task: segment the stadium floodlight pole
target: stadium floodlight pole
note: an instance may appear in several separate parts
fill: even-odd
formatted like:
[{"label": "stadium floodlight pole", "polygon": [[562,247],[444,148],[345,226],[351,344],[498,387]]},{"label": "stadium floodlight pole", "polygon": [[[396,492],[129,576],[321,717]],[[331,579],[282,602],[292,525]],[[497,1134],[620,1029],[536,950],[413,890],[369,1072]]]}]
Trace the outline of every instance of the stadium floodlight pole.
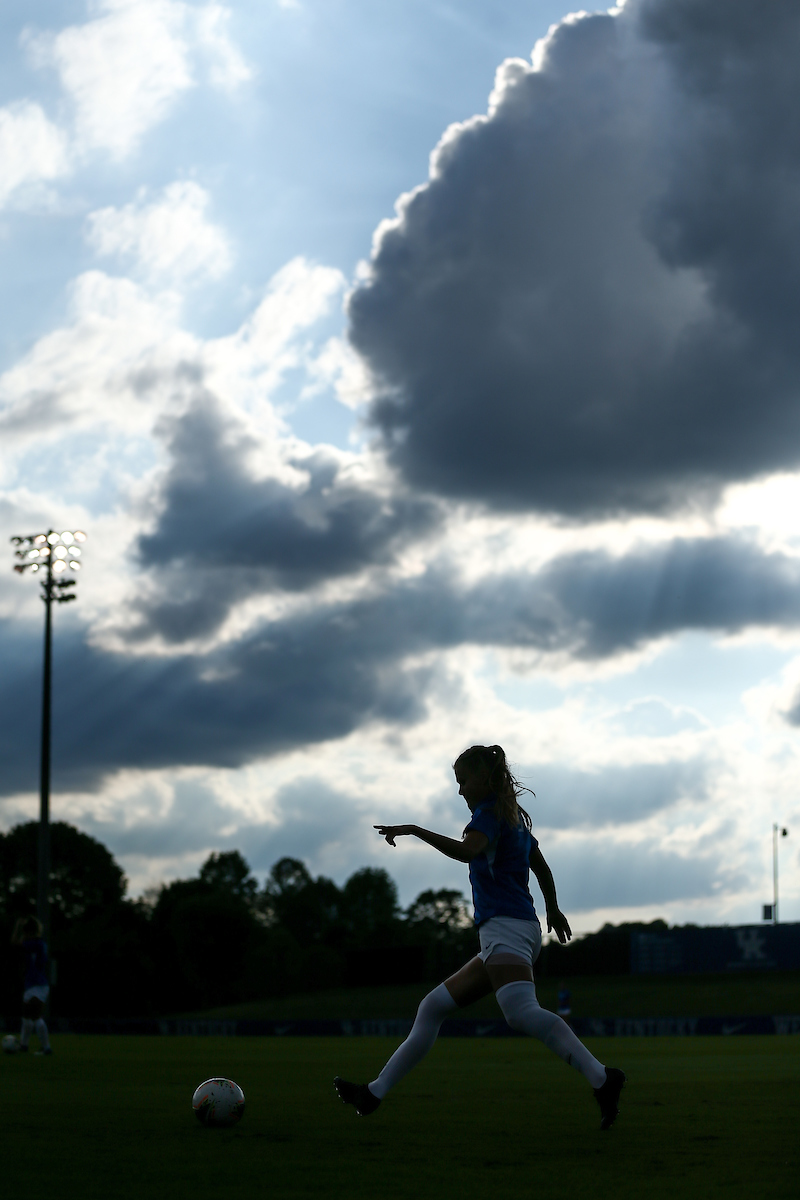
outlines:
[{"label": "stadium floodlight pole", "polygon": [[778,924],[778,842],[779,832],[781,837],[788,837],[788,829],[780,826],[776,823],[773,823],[773,908],[772,912],[773,924]]},{"label": "stadium floodlight pole", "polygon": [[40,806],[37,873],[37,915],[44,928],[45,938],[49,941],[49,891],[50,857],[49,807],[50,793],[51,684],[52,652],[52,603],[67,603],[77,598],[74,593],[75,579],[58,579],[66,570],[80,571],[81,545],[87,538],[82,531],[49,531],[10,538],[16,548],[15,555],[20,561],[14,564],[14,570],[21,574],[28,571],[32,574],[42,573],[42,599],[45,604],[45,626],[40,765]]}]

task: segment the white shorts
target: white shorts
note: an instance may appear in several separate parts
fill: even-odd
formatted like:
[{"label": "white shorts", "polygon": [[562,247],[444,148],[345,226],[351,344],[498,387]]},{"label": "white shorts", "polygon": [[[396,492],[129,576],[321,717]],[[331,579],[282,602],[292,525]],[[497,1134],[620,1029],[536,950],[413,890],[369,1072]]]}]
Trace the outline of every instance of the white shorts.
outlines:
[{"label": "white shorts", "polygon": [[505,917],[493,917],[482,923],[478,929],[480,944],[479,957],[485,962],[492,956],[496,954],[510,955],[533,966],[540,952],[542,936],[538,920],[527,920]]},{"label": "white shorts", "polygon": [[44,985],[29,987],[23,994],[23,1003],[33,999],[37,999],[44,1003],[46,1002],[49,994],[49,986]]}]

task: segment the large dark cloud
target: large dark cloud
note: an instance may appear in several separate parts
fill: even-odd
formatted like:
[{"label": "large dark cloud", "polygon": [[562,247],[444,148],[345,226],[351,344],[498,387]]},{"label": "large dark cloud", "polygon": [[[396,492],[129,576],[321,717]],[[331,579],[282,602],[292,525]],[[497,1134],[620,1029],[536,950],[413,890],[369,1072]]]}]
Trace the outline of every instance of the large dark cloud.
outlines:
[{"label": "large dark cloud", "polygon": [[[561,557],[536,574],[505,574],[465,587],[441,570],[403,581],[367,598],[326,603],[262,623],[247,635],[204,654],[112,653],[87,643],[76,629],[59,631],[55,668],[54,760],[62,787],[92,787],[105,774],[123,767],[154,768],[194,763],[230,767],[313,743],[342,737],[372,722],[406,725],[420,720],[436,690],[452,686],[430,653],[470,644],[562,653],[587,660],[606,658],[687,629],[732,632],[755,626],[796,629],[800,624],[800,568],[796,559],[762,552],[744,540],[698,539],[651,547],[616,558],[600,553]],[[0,646],[5,668],[0,681],[0,750],[5,766],[0,788],[7,793],[36,787],[40,644],[38,631],[23,639],[8,621],[0,629]]]},{"label": "large dark cloud", "polygon": [[688,629],[734,633],[750,627],[797,628],[800,623],[800,559],[781,553],[765,553],[755,544],[741,537],[678,539],[657,547],[648,547],[614,558],[601,551],[559,557],[542,572],[541,582],[544,592],[558,598],[559,622],[565,644],[571,637],[574,652],[584,658],[603,658]]},{"label": "large dark cloud", "polygon": [[289,462],[306,480],[296,486],[256,473],[252,461],[260,448],[255,438],[222,409],[213,396],[199,385],[187,411],[162,423],[161,430],[170,458],[155,501],[158,513],[154,527],[138,540],[141,564],[153,569],[148,595],[135,605],[139,618],[136,630],[139,639],[154,634],[173,642],[213,632],[236,602],[277,589],[297,591],[364,568],[391,562],[404,542],[424,536],[438,520],[437,506],[397,489],[382,492],[348,477],[340,456],[322,447]]},{"label": "large dark cloud", "polygon": [[432,576],[415,588],[420,595],[430,589],[417,617],[416,605],[403,605],[425,629],[425,615],[431,632],[442,630],[441,615],[446,613],[447,645],[463,642],[564,653],[587,661],[604,659],[689,630],[731,633],[754,627],[796,629],[800,623],[800,559],[780,553],[767,554],[747,538],[677,539],[659,546],[647,546],[616,557],[602,550],[558,556],[535,574],[515,573],[493,576],[460,593]]},{"label": "large dark cloud", "polygon": [[[131,655],[105,652],[69,632],[59,638],[54,668],[53,761],[57,787],[69,790],[95,788],[104,775],[124,767],[148,769],[190,764],[230,767],[321,741],[342,737],[375,720],[403,724],[420,719],[432,679],[424,669],[407,669],[401,657],[403,643],[393,649],[391,628],[376,627],[374,620],[360,628],[357,614],[339,606],[312,615],[274,622],[232,645],[205,655]],[[0,681],[0,748],[5,766],[0,790],[9,793],[37,787],[39,684],[39,638],[23,644],[7,625],[2,638],[20,646]]]},{"label": "large dark cloud", "polygon": [[662,509],[713,496],[724,483],[795,465],[800,461],[800,249],[795,236],[800,179],[800,8],[794,0],[631,0],[620,15],[597,14],[559,26],[540,71],[506,63],[496,106],[488,115],[450,131],[437,152],[430,182],[402,202],[399,221],[382,232],[373,255],[371,276],[356,288],[349,305],[351,339],[375,374],[378,390],[368,418],[391,457],[411,482],[450,496],[582,516],[609,511]]}]

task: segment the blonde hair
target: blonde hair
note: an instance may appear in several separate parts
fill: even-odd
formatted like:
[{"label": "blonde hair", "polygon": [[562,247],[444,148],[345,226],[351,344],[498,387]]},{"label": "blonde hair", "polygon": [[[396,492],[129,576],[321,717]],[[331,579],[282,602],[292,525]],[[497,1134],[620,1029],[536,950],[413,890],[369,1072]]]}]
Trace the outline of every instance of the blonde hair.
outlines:
[{"label": "blonde hair", "polygon": [[518,802],[519,795],[524,791],[535,794],[516,779],[509,768],[504,750],[500,745],[488,746],[474,745],[461,753],[453,765],[453,769],[474,762],[485,767],[488,775],[488,784],[495,797],[494,814],[498,820],[503,820],[513,828],[523,824],[530,830],[532,825],[531,818]]}]

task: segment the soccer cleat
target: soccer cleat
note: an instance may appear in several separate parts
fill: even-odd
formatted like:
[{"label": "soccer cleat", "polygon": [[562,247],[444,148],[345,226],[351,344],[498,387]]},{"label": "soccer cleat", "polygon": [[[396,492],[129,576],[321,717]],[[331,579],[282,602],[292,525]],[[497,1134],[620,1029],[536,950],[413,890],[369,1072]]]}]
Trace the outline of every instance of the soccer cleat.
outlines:
[{"label": "soccer cleat", "polygon": [[35,1052],[35,1056],[48,1056],[53,1054],[52,1048],[48,1047]]},{"label": "soccer cleat", "polygon": [[29,1045],[20,1043],[18,1047],[18,1051],[22,1053],[29,1051]]},{"label": "soccer cleat", "polygon": [[337,1076],[334,1080],[334,1087],[341,1100],[345,1103],[353,1105],[360,1116],[369,1115],[375,1111],[381,1103],[380,1099],[371,1092],[366,1084],[357,1084],[344,1080]]},{"label": "soccer cleat", "polygon": [[606,1082],[599,1088],[593,1090],[601,1111],[601,1122],[600,1129],[604,1131],[610,1129],[618,1114],[618,1103],[621,1091],[626,1081],[626,1076],[620,1069],[609,1067],[606,1071]]}]

